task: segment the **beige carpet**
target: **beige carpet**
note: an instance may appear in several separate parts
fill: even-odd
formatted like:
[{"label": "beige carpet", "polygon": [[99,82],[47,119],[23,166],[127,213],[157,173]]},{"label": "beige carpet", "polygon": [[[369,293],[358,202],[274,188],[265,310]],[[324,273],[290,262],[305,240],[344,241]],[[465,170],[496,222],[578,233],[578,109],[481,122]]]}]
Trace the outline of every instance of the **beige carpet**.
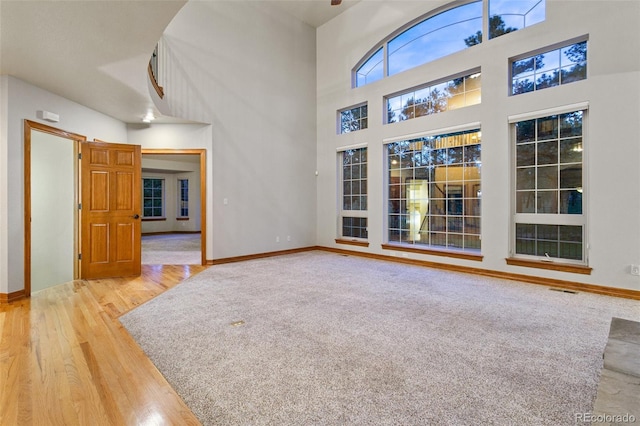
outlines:
[{"label": "beige carpet", "polygon": [[165,264],[176,265],[184,265],[201,264],[201,233],[172,233],[170,234],[142,235],[142,247],[142,258],[141,263],[151,265]]},{"label": "beige carpet", "polygon": [[214,266],[121,317],[121,321],[204,425],[575,425],[575,414],[592,411],[611,316],[640,320],[640,302],[582,293],[574,294],[552,291],[546,287],[321,252],[306,253]]}]

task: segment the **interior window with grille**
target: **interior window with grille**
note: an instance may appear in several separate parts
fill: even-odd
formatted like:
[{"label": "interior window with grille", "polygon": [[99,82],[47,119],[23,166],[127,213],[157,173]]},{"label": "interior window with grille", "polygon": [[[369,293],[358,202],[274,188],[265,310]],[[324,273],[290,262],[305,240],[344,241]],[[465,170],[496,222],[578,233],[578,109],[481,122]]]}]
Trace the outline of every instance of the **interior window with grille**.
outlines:
[{"label": "interior window with grille", "polygon": [[187,218],[189,215],[189,179],[178,179],[178,218]]},{"label": "interior window with grille", "polygon": [[143,178],[143,217],[147,218],[164,217],[164,179],[150,178]]}]

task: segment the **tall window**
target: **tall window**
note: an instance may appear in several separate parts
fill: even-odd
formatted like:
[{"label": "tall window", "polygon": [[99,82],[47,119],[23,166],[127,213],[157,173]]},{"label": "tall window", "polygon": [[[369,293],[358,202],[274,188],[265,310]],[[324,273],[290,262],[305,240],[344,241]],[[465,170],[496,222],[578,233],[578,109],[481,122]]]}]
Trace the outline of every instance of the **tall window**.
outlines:
[{"label": "tall window", "polygon": [[515,95],[534,91],[582,80],[587,78],[587,41],[583,41],[517,60],[511,61],[512,88],[511,93]]},{"label": "tall window", "polygon": [[188,204],[189,200],[189,179],[178,179],[178,217],[185,218],[189,216],[189,208]]},{"label": "tall window", "polygon": [[150,178],[143,178],[143,217],[147,218],[164,217],[164,179]]},{"label": "tall window", "polygon": [[477,130],[467,131],[419,138],[387,144],[388,187],[388,242],[427,247],[474,251],[480,251],[481,150],[481,132]]},{"label": "tall window", "polygon": [[340,237],[347,238],[366,239],[368,235],[367,224],[367,147],[362,148],[346,150],[340,153],[342,192],[342,196],[340,214]]},{"label": "tall window", "polygon": [[583,121],[586,111],[577,111],[515,122],[515,255],[533,256],[545,259],[556,258],[585,262],[584,237],[585,218],[583,211],[584,180],[583,175]]},{"label": "tall window", "polygon": [[339,133],[348,133],[359,130],[366,129],[368,126],[368,107],[366,103],[339,111]]},{"label": "tall window", "polygon": [[455,109],[480,103],[481,97],[481,73],[474,73],[435,84],[431,84],[397,94],[386,98],[387,110],[387,123],[392,123]]}]

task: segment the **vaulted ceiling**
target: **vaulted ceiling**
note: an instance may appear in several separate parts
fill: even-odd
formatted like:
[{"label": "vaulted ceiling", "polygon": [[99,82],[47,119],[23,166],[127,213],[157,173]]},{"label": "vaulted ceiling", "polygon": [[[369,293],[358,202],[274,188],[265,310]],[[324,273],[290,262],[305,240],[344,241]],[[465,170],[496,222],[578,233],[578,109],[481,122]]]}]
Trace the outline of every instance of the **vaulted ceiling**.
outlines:
[{"label": "vaulted ceiling", "polygon": [[[187,2],[182,0],[134,1],[54,1],[0,0],[0,74],[7,74],[125,122],[138,123],[149,109],[157,113],[149,94],[147,68],[154,47],[168,24]],[[341,6],[330,6],[330,0],[263,0],[283,13],[287,13],[317,28],[360,0],[344,0]],[[208,0],[213,1],[233,1],[229,0]]]}]

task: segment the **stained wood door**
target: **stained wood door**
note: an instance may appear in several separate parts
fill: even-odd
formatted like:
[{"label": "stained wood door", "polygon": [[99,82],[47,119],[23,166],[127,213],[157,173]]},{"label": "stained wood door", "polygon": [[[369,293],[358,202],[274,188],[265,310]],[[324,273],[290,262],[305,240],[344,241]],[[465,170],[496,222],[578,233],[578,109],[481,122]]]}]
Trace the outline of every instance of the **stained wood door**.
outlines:
[{"label": "stained wood door", "polygon": [[80,161],[81,177],[81,277],[85,279],[138,276],[141,271],[141,147],[136,145],[106,143],[102,142],[82,142],[81,147],[81,157]]}]

